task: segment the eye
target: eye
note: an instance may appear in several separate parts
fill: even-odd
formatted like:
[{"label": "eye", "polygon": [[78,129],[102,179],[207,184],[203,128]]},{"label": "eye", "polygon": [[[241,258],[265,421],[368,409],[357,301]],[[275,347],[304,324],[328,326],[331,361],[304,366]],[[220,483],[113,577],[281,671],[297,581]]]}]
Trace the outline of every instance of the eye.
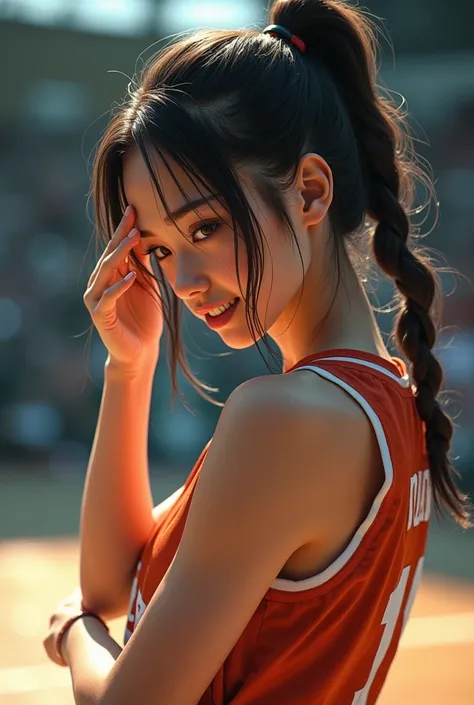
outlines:
[{"label": "eye", "polygon": [[[220,223],[213,221],[211,222],[203,222],[198,225],[200,226],[192,226],[189,231],[192,237],[194,242],[199,241],[205,240],[212,236],[219,229]],[[199,232],[201,235],[200,237],[196,237]]]},{"label": "eye", "polygon": [[[191,235],[193,242],[200,242],[208,239],[220,228],[220,222],[213,221],[209,222],[202,222],[198,225],[192,226],[189,230],[189,234]],[[168,257],[172,253],[169,249],[163,246],[155,246],[149,248],[145,251],[147,255],[150,255],[155,252],[157,259],[161,261]]]},{"label": "eye", "polygon": [[157,253],[156,258],[161,261],[171,254],[170,250],[167,248],[163,246],[156,246],[145,249],[145,254],[150,255],[153,253]]}]

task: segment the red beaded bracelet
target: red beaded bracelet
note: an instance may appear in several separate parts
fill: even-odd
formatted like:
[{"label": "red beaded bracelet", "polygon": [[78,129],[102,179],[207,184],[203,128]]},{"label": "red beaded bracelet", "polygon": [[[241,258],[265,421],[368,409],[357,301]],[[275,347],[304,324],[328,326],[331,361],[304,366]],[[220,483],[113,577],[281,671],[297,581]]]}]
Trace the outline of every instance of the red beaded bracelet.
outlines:
[{"label": "red beaded bracelet", "polygon": [[63,625],[57,635],[55,643],[56,653],[58,658],[63,666],[69,666],[65,660],[61,651],[61,643],[64,636],[68,629],[78,620],[89,616],[94,618],[100,622],[106,629],[108,633],[110,633],[109,629],[105,623],[100,616],[95,613],[88,611],[81,611],[81,612],[69,618]]}]

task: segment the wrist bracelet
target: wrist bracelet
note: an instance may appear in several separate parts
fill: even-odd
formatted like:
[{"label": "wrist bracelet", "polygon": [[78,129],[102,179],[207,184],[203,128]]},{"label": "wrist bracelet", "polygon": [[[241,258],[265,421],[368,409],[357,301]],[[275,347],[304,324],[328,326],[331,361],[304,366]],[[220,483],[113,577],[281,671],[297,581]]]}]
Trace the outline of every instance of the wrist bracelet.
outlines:
[{"label": "wrist bracelet", "polygon": [[69,618],[63,625],[57,635],[55,645],[57,656],[63,666],[69,666],[65,660],[61,651],[61,643],[65,634],[72,625],[77,621],[85,617],[92,617],[99,621],[106,629],[108,633],[110,633],[109,629],[100,616],[95,613],[88,611],[81,611],[81,612]]}]

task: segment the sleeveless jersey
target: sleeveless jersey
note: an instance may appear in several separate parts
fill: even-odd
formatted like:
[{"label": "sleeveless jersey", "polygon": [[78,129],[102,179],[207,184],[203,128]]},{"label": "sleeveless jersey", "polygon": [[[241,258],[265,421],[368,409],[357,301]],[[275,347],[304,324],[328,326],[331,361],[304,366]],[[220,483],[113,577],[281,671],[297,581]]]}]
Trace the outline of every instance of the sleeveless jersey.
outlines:
[{"label": "sleeveless jersey", "polygon": [[[404,363],[395,357],[391,362],[370,353],[339,349],[313,355],[302,360],[288,372],[303,369],[310,370],[340,387],[361,406],[373,427],[380,451],[385,479],[365,519],[355,532],[347,547],[331,565],[313,577],[297,581],[277,579],[269,588],[245,629],[200,700],[199,705],[369,705],[376,702],[394,656],[420,581],[430,516],[431,485],[424,439],[424,427],[417,413],[414,396]],[[183,493],[156,526],[141,556],[133,586],[125,638],[126,643],[167,570],[178,547],[197,480],[211,440],[200,455],[186,483]]]}]

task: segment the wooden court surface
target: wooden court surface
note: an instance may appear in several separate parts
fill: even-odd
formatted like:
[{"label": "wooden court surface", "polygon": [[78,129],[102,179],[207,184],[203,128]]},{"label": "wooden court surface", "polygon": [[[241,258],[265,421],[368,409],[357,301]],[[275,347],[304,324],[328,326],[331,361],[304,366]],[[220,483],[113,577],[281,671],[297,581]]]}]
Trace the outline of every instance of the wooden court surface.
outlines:
[{"label": "wooden court surface", "polygon": [[[73,705],[68,671],[48,662],[43,652],[41,642],[52,608],[78,584],[78,545],[75,539],[31,540],[6,540],[0,543],[0,705]],[[379,703],[383,705],[474,705],[474,582],[442,578],[427,574],[423,579],[403,640]],[[123,623],[120,619],[112,625],[112,634],[121,643]]]}]

